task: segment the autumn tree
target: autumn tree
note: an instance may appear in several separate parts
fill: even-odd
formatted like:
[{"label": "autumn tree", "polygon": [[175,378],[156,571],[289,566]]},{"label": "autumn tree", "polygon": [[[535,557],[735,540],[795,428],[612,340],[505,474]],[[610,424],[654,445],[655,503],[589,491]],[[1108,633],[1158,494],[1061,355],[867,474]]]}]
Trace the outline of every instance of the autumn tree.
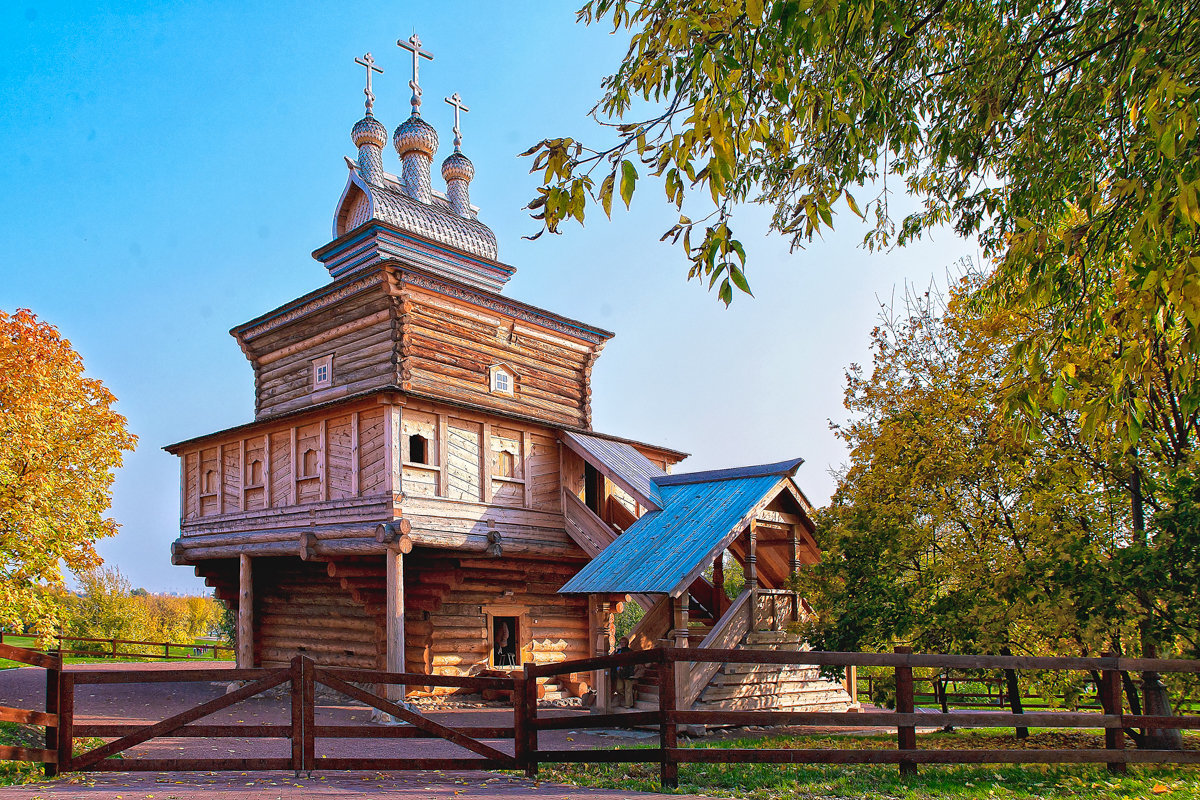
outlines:
[{"label": "autumn tree", "polygon": [[62,567],[83,573],[99,564],[94,542],[115,533],[117,524],[105,515],[110,505],[114,470],[121,465],[123,453],[133,449],[137,438],[127,432],[125,418],[112,409],[115,399],[99,380],[85,376],[82,360],[56,329],[23,308],[12,315],[0,311],[0,622],[7,626],[32,622],[42,634],[52,630],[58,613],[55,590],[63,587]]},{"label": "autumn tree", "polygon": [[[593,114],[602,129],[591,142],[549,137],[528,150],[541,183],[530,207],[551,233],[596,205],[609,214],[616,194],[628,206],[640,180],[653,175],[682,217],[664,236],[683,246],[690,264],[689,277],[705,280],[727,304],[737,288],[748,289],[744,252],[733,225],[739,203],[758,202],[773,209],[771,228],[801,247],[834,224],[842,207],[865,223],[865,244],[872,248],[903,246],[944,225],[976,241],[998,270],[992,298],[1051,314],[1056,329],[1097,343],[1118,335],[1127,346],[1125,357],[1112,362],[1114,385],[1143,382],[1151,355],[1134,332],[1152,328],[1193,352],[1200,350],[1200,159],[1196,111],[1200,88],[1200,9],[1196,1],[1116,0],[1110,3],[972,0],[950,4],[941,0],[589,0],[578,13],[584,24],[606,24],[630,37],[627,52],[606,80]],[[1179,394],[1189,408],[1200,404],[1200,378],[1193,372],[1180,374]],[[1032,364],[1051,357],[1061,338],[1030,340],[1023,353]],[[1119,314],[1104,298],[1114,290],[1131,295]]]}]

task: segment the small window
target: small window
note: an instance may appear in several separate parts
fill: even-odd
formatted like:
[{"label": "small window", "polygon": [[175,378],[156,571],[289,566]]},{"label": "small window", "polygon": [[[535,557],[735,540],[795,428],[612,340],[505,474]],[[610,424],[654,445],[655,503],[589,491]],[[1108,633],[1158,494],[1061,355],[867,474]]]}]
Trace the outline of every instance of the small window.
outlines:
[{"label": "small window", "polygon": [[216,490],[215,479],[216,475],[215,471],[210,469],[211,470],[206,470],[203,476],[201,492],[205,494],[215,494]]},{"label": "small window", "polygon": [[409,462],[416,464],[429,464],[428,441],[424,436],[417,434],[409,435]]},{"label": "small window", "polygon": [[515,393],[515,377],[507,368],[502,365],[496,365],[490,368],[490,390],[494,393],[498,393],[512,395]]},{"label": "small window", "polygon": [[249,484],[255,486],[262,485],[263,481],[263,463],[256,459],[251,462],[249,469]]},{"label": "small window", "polygon": [[496,476],[507,478],[513,478],[515,470],[515,457],[513,453],[507,450],[497,453]]},{"label": "small window", "polygon": [[302,459],[302,477],[313,477],[317,475],[318,469],[318,455],[316,451],[310,448],[304,451]]},{"label": "small window", "polygon": [[510,617],[494,616],[492,620],[492,639],[493,647],[492,658],[493,668],[514,668],[520,666],[520,655],[518,621],[517,617]]},{"label": "small window", "polygon": [[312,361],[312,381],[314,390],[332,386],[333,360],[333,356],[329,355]]}]

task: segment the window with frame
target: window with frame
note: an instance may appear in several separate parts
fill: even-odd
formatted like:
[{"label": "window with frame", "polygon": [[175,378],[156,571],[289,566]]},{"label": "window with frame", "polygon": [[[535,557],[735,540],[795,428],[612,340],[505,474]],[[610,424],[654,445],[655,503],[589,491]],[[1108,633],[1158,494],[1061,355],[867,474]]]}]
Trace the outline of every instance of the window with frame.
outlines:
[{"label": "window with frame", "polygon": [[515,392],[515,376],[505,367],[501,365],[493,365],[490,371],[490,388],[491,392],[500,394],[513,395]]},{"label": "window with frame", "polygon": [[428,439],[420,434],[413,434],[408,437],[409,455],[407,460],[411,463],[416,464],[429,465],[429,456]]},{"label": "window with frame", "polygon": [[312,361],[312,381],[313,389],[315,390],[332,386],[333,370],[333,357],[332,354]]}]

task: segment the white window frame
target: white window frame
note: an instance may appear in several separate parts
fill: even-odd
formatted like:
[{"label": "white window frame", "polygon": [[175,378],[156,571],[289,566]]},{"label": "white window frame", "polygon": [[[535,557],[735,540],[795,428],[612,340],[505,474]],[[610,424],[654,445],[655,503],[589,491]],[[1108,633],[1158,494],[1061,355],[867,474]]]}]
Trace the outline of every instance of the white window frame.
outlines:
[{"label": "white window frame", "polygon": [[[312,387],[314,391],[317,390],[331,387],[333,382],[333,354],[312,360]],[[322,369],[326,370],[324,380],[319,377]]]},{"label": "white window frame", "polygon": [[[496,364],[490,368],[490,392],[510,396],[515,396],[516,380],[516,376],[512,371],[503,365]],[[506,377],[507,388],[501,388],[498,376],[502,374]]]}]

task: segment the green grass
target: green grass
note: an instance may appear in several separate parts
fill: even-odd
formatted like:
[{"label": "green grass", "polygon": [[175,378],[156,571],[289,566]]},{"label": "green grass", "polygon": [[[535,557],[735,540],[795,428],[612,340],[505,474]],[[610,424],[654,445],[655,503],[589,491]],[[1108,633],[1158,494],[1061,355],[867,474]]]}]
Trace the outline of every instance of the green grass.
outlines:
[{"label": "green grass", "polygon": [[[160,662],[168,659],[131,656],[119,656],[115,658],[101,654],[93,656],[66,656],[63,663],[72,664],[103,663],[109,662],[132,663]],[[232,652],[222,651],[219,659],[213,657],[212,651],[207,650],[203,655],[182,657],[186,654],[182,647],[171,647],[172,657],[169,661],[199,661],[232,660]],[[36,639],[33,637],[5,634],[4,643],[19,647],[37,649]],[[155,648],[145,645],[120,645],[118,652],[122,649],[135,651],[141,653],[160,652],[162,648]],[[22,663],[0,658],[0,669],[9,669],[28,666]],[[81,650],[89,643],[73,643],[68,640],[68,649]],[[211,640],[197,639],[191,643],[196,646],[214,644]],[[97,648],[105,645],[90,643]]]},{"label": "green grass", "polygon": [[[0,745],[5,745],[41,749],[45,747],[44,728],[16,723],[0,722]],[[0,761],[0,786],[32,783],[44,779],[44,769],[42,764],[28,762]],[[85,738],[74,740],[73,749],[76,755],[103,744],[103,740],[94,738]]]},{"label": "green grass", "polygon": [[[895,798],[905,800],[1019,800],[1069,797],[1073,800],[1123,800],[1127,798],[1200,798],[1200,766],[1130,766],[1128,775],[1109,775],[1103,765],[1071,765],[921,766],[918,776],[900,777],[896,765],[683,764],[679,766],[679,792],[756,800],[824,800],[828,798]],[[541,766],[541,779],[587,787],[661,792],[657,764],[565,764]],[[1066,733],[1035,729],[1023,745],[1003,731],[961,731],[920,735],[918,747],[929,749],[979,749],[991,747],[1103,747],[1098,733],[1074,732]],[[687,746],[731,748],[895,748],[895,735],[775,735],[750,738],[715,738],[698,740]],[[1200,749],[1200,736],[1187,736],[1187,749]]]}]

